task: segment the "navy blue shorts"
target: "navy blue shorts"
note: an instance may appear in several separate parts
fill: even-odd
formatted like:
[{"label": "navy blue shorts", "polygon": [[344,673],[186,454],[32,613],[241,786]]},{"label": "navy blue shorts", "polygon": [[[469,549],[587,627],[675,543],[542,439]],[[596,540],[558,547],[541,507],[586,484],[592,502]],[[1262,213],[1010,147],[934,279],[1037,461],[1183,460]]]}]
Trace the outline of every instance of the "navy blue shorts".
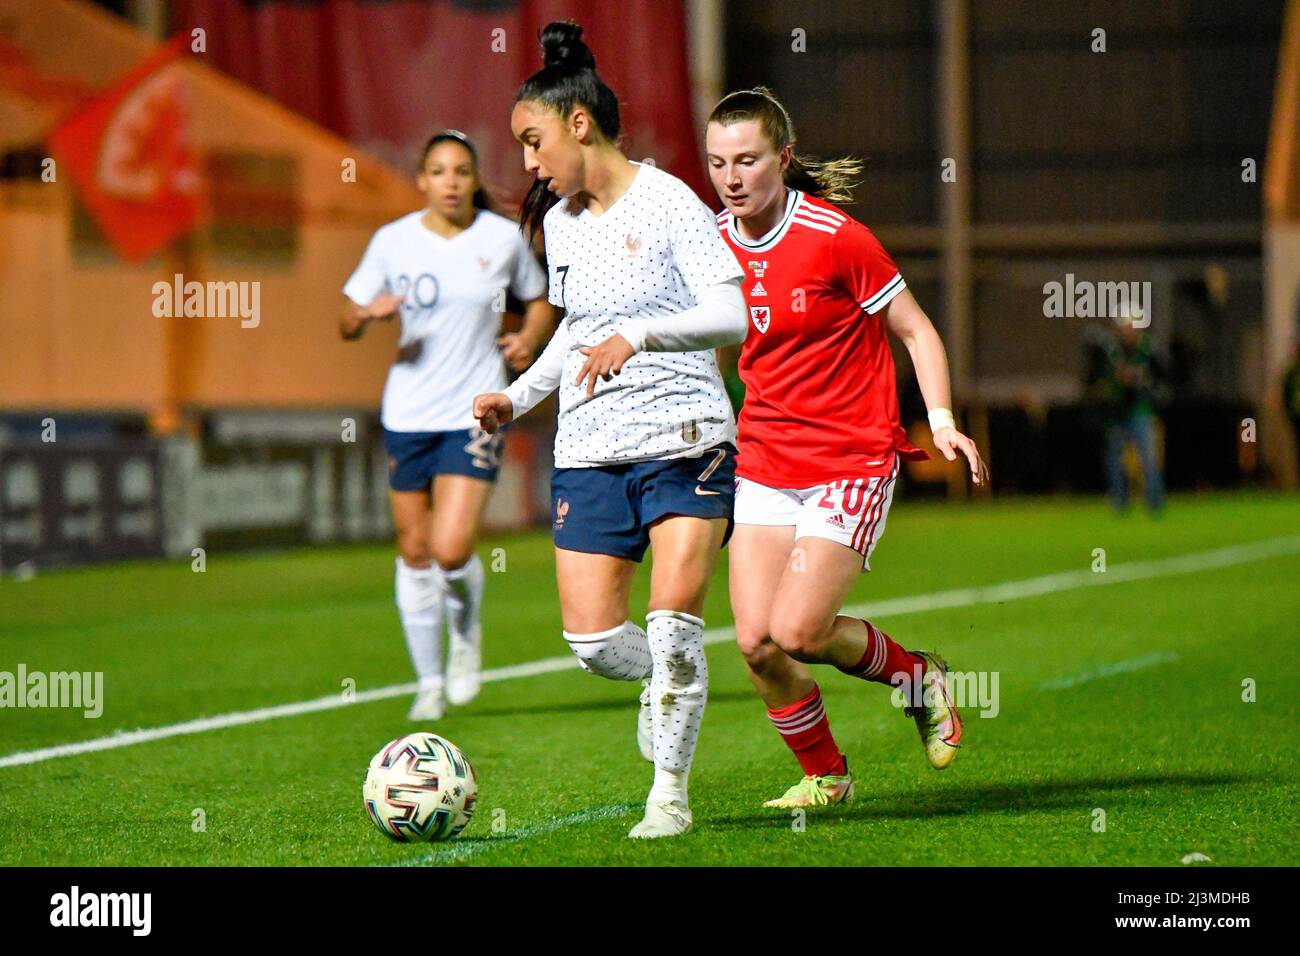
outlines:
[{"label": "navy blue shorts", "polygon": [[502,431],[490,435],[476,427],[463,430],[432,432],[397,432],[383,429],[388,456],[390,487],[396,491],[427,491],[434,477],[440,474],[456,474],[493,482],[498,474],[504,441]]},{"label": "navy blue shorts", "polygon": [[736,447],[724,442],[698,457],[665,459],[598,467],[554,469],[552,479],[553,538],[557,549],[611,555],[641,562],[649,543],[649,525],[658,519],[670,515],[728,519],[724,545],[733,531],[734,478]]}]

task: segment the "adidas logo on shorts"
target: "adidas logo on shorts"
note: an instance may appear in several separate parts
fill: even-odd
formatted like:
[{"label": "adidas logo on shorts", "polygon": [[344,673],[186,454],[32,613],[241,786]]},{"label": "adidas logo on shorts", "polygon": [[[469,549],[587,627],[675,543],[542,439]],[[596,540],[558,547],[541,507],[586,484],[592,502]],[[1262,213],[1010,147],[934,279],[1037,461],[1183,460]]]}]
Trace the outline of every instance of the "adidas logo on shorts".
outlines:
[{"label": "adidas logo on shorts", "polygon": [[846,526],[842,515],[835,513],[827,519],[827,523],[833,525],[841,530],[845,530]]}]

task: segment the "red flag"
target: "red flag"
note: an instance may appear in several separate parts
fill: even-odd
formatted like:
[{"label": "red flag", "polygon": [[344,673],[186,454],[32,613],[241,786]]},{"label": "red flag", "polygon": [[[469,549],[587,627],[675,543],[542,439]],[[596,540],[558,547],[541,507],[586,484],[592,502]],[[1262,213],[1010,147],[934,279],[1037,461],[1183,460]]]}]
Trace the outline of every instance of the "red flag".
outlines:
[{"label": "red flag", "polygon": [[181,35],[129,71],[124,77],[63,121],[50,136],[49,143],[60,170],[68,173],[89,212],[123,258],[137,263],[195,225],[203,215],[202,181],[197,162],[185,139],[185,105],[180,58],[185,36]]}]

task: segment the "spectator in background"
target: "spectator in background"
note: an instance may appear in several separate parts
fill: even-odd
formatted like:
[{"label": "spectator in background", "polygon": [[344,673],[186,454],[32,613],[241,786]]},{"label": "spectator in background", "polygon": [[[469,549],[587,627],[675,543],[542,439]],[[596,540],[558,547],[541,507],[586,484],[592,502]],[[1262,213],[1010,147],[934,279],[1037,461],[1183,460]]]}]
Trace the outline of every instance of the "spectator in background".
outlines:
[{"label": "spectator in background", "polygon": [[1114,327],[1096,338],[1090,349],[1087,379],[1087,395],[1100,414],[1105,431],[1105,469],[1110,500],[1117,513],[1125,513],[1129,502],[1129,489],[1124,467],[1124,456],[1130,442],[1135,445],[1140,459],[1146,504],[1154,515],[1162,509],[1164,493],[1162,467],[1156,439],[1157,405],[1163,390],[1165,371],[1147,331],[1136,327],[1134,319],[1142,317],[1140,313],[1126,311],[1114,320]]}]

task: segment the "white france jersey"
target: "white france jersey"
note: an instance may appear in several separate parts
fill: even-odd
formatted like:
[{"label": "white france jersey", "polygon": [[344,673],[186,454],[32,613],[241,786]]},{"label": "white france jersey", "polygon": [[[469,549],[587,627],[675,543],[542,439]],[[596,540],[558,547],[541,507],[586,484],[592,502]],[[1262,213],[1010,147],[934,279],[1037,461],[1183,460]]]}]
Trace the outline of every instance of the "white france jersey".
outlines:
[{"label": "white france jersey", "polygon": [[406,296],[400,308],[402,356],[391,366],[383,394],[381,417],[384,428],[401,432],[428,432],[466,429],[478,425],[472,413],[472,400],[477,394],[502,390],[506,381],[504,362],[496,343],[501,327],[503,295],[506,289],[523,301],[539,298],[545,291],[546,277],[514,220],[480,209],[471,225],[453,238],[443,238],[423,225],[421,209],[383,226],[374,235],[361,262],[342,290],[351,301],[365,306],[383,291]]},{"label": "white france jersey", "polygon": [[745,275],[717,229],[715,216],[683,181],[646,163],[638,166],[632,185],[599,217],[572,200],[561,200],[547,212],[544,222],[551,303],[567,310],[563,331],[569,342],[561,378],[555,456],[556,467],[589,467],[620,462],[700,455],[711,446],[737,438],[732,408],[712,349],[690,352],[638,352],[607,382],[598,380],[593,398],[573,383],[586,359],[577,349],[598,344],[616,332],[620,323],[678,314],[694,306],[705,288]]}]

